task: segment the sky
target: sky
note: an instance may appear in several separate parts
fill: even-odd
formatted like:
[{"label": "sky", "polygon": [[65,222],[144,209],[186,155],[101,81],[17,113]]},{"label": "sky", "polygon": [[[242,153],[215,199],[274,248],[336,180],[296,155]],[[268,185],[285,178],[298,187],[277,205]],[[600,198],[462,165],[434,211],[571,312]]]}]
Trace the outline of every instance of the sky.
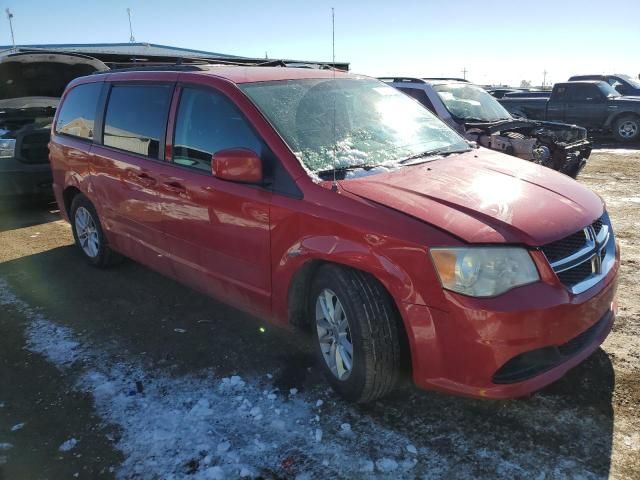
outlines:
[{"label": "sky", "polygon": [[[234,2],[185,0],[57,0],[5,0],[1,6],[12,10],[16,44],[128,42],[130,36],[126,8],[131,8],[135,41],[176,46],[245,56],[330,61],[332,53],[331,30],[331,7],[335,7],[335,43],[336,61],[351,62],[351,72],[375,76],[393,75],[412,76],[462,76],[465,68],[469,80],[482,84],[519,84],[524,79],[540,85],[547,70],[547,83],[566,80],[570,75],[585,73],[626,73],[636,77],[640,72],[640,1],[612,2],[589,0],[541,0],[525,2],[489,0],[478,1],[464,0],[382,2],[377,0],[329,1],[320,0],[276,1],[238,0]],[[4,14],[0,19],[0,44],[11,44],[8,22]]]}]

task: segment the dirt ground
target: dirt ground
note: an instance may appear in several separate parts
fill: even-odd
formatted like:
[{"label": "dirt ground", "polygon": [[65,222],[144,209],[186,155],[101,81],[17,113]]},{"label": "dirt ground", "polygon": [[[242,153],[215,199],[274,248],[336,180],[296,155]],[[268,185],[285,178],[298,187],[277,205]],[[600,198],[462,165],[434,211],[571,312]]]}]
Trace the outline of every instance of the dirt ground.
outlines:
[{"label": "dirt ground", "polygon": [[595,150],[580,180],[605,198],[623,254],[618,294],[620,311],[612,332],[599,351],[556,383],[529,398],[511,401],[478,401],[419,391],[411,386],[369,406],[346,405],[331,393],[313,366],[308,343],[206,297],[130,261],[104,272],[86,266],[72,245],[70,227],[58,219],[54,205],[4,209],[0,214],[0,480],[79,478],[349,478],[593,478],[640,479],[640,283],[637,278],[640,261],[640,150]]}]

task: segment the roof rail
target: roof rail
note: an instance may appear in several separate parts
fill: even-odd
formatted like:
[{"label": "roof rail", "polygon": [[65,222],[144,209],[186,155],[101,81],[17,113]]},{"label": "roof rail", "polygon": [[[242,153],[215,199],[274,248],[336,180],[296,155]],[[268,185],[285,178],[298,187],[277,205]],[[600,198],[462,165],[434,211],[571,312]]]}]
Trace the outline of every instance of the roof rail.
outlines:
[{"label": "roof rail", "polygon": [[[288,63],[284,60],[270,60],[258,61],[254,60],[244,61],[232,61],[202,58],[194,58],[184,59],[180,58],[176,63],[160,63],[156,62],[148,64],[142,63],[121,63],[122,66],[116,66],[111,68],[110,72],[145,71],[202,71],[214,66],[244,66],[275,67],[311,68],[330,69],[334,67],[324,64]],[[96,74],[105,72],[95,72]]]},{"label": "roof rail", "polygon": [[470,83],[469,80],[463,78],[451,77],[425,77],[427,78],[423,78],[423,80],[428,81],[456,81],[461,82]]},{"label": "roof rail", "polygon": [[423,79],[415,77],[378,77],[379,80],[387,82],[404,83],[426,83]]},{"label": "roof rail", "polygon": [[191,64],[175,64],[159,65],[145,65],[117,68],[113,68],[109,70],[93,72],[92,74],[100,74],[109,73],[126,72],[149,71],[201,71],[206,70],[207,65]]}]

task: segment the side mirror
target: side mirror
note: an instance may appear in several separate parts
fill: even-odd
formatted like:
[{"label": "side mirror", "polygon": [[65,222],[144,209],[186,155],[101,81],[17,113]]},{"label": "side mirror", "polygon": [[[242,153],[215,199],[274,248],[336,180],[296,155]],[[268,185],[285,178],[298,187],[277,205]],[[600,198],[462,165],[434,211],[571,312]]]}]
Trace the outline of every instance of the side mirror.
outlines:
[{"label": "side mirror", "polygon": [[230,181],[242,183],[261,183],[263,179],[262,164],[261,160],[256,153],[248,149],[235,148],[218,151],[212,157],[211,167],[213,176],[220,179]]}]

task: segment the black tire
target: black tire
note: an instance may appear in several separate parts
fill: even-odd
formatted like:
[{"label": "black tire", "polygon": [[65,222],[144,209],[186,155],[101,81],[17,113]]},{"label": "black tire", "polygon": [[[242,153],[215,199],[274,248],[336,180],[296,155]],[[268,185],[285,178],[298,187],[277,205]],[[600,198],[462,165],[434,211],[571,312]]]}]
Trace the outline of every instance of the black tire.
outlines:
[{"label": "black tire", "polygon": [[[111,249],[108,245],[97,213],[95,208],[88,198],[82,194],[77,194],[73,199],[69,213],[69,217],[76,245],[86,260],[93,266],[100,268],[106,268],[120,262],[123,258]],[[83,246],[77,230],[76,221],[76,217],[82,209],[89,214],[94,225],[97,236],[97,247],[96,254],[92,256],[87,252]]]},{"label": "black tire", "polygon": [[617,141],[628,143],[636,141],[640,139],[640,117],[635,115],[623,115],[614,121],[613,128],[613,134]]},{"label": "black tire", "polygon": [[[386,395],[396,388],[401,378],[402,364],[402,346],[399,329],[399,318],[391,297],[381,284],[372,276],[363,272],[335,265],[326,265],[319,269],[313,280],[310,292],[309,309],[314,332],[316,354],[321,368],[330,384],[341,396],[350,401],[360,403],[370,402]],[[353,346],[352,369],[346,379],[340,379],[331,370],[321,349],[318,330],[316,326],[316,303],[320,295],[328,289],[334,293],[344,309],[350,332],[350,339]]]}]

